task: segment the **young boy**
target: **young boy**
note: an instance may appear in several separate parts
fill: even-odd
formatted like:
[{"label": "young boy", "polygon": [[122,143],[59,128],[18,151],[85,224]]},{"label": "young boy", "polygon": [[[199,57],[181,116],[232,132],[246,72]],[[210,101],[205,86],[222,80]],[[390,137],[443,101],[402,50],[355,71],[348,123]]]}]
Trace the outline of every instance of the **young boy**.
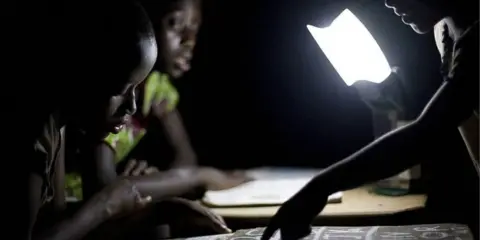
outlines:
[{"label": "young boy", "polygon": [[[264,234],[262,239],[269,239],[277,229],[281,229],[282,239],[296,239],[309,233],[309,226],[312,221],[325,206],[329,195],[337,191],[353,188],[362,184],[379,180],[393,175],[419,163],[423,160],[428,159],[430,151],[436,151],[437,139],[446,129],[459,128],[464,129],[461,133],[468,133],[476,136],[464,136],[465,143],[470,151],[472,160],[471,168],[479,172],[477,147],[478,141],[478,130],[468,130],[466,119],[473,118],[478,123],[479,72],[478,11],[478,1],[426,0],[385,0],[386,7],[394,9],[396,15],[401,16],[403,23],[410,25],[418,34],[426,33],[442,20],[446,23],[447,33],[453,40],[452,44],[442,46],[446,48],[444,60],[444,83],[430,101],[420,116],[412,124],[387,134],[351,156],[331,166],[319,175],[281,207],[270,223]],[[478,199],[465,214],[454,219],[437,219],[437,221],[455,221],[469,225],[473,234],[478,234]],[[454,159],[438,159],[442,161],[454,161]],[[470,184],[478,184],[478,178]],[[450,212],[457,210],[449,209],[444,210]],[[295,219],[295,223],[290,222],[291,218]]]},{"label": "young boy", "polygon": [[[169,81],[169,78],[179,78],[190,69],[190,62],[201,20],[201,0],[168,0],[164,1],[142,0],[141,4],[145,7],[153,23],[157,40],[159,55],[153,71],[144,83],[139,86],[137,104],[140,109],[127,123],[123,129],[117,134],[111,134],[102,142],[94,141],[93,152],[84,147],[82,159],[83,169],[96,169],[93,174],[83,170],[82,181],[76,180],[73,187],[79,195],[81,186],[86,199],[96,192],[117,179],[117,162],[127,163],[121,171],[121,176],[132,181],[138,188],[141,193],[148,193],[155,203],[162,202],[166,199],[173,197],[179,197],[188,192],[198,192],[197,196],[203,193],[204,189],[219,189],[231,187],[241,184],[247,180],[244,176],[238,174],[234,175],[227,174],[213,168],[195,167],[195,155],[189,143],[178,111],[174,109],[179,95]],[[162,123],[179,156],[173,169],[163,172],[149,166],[143,161],[138,162],[134,160],[125,161],[142,137],[147,134],[152,124],[157,124]],[[179,202],[183,204],[183,208],[189,208],[188,212],[203,216],[202,223],[204,229],[193,229],[199,227],[188,224],[191,216],[183,216],[182,226],[189,226],[188,232],[194,235],[198,231],[204,234],[224,233],[229,231],[222,219],[211,212],[206,208],[195,202],[177,201],[175,206],[179,206]],[[165,209],[159,204],[156,208]],[[179,214],[185,210],[178,209]]]},{"label": "young boy", "polygon": [[[17,189],[6,206],[17,211],[14,217],[9,219],[8,231],[13,231],[11,238],[18,239],[80,239],[107,220],[127,213],[143,206],[151,200],[150,196],[141,195],[133,184],[127,180],[118,181],[97,193],[73,215],[62,219],[55,218],[55,213],[64,210],[64,196],[63,127],[70,126],[83,129],[91,139],[101,139],[108,133],[120,131],[126,119],[136,111],[134,92],[137,85],[143,81],[151,70],[156,59],[157,51],[154,33],[148,17],[141,6],[131,1],[105,1],[92,3],[88,1],[69,1],[64,3],[60,2],[45,15],[54,20],[55,26],[44,26],[45,30],[50,27],[56,30],[47,38],[58,44],[49,50],[52,56],[60,57],[66,61],[58,61],[56,65],[42,65],[46,67],[57,67],[57,74],[41,76],[56,84],[56,89],[46,89],[47,84],[41,88],[44,98],[38,98],[39,102],[45,101],[51,104],[42,106],[44,110],[41,114],[46,116],[41,124],[32,123],[32,127],[27,135],[36,135],[34,143],[30,142],[30,136],[21,143],[28,143],[19,147],[25,151],[19,152],[17,156],[25,164],[19,170],[14,184]],[[20,128],[18,134],[26,132]]]},{"label": "young boy", "polygon": [[[202,0],[169,0],[165,1],[141,0],[153,23],[159,47],[159,57],[153,71],[139,90],[137,102],[142,109],[133,117],[132,126],[140,133],[146,134],[157,125],[161,125],[171,146],[174,148],[175,158],[172,164],[168,164],[169,159],[163,159],[167,164],[158,164],[167,167],[186,167],[196,165],[196,155],[190,144],[188,136],[184,128],[179,111],[175,108],[179,98],[178,93],[169,80],[177,80],[189,71],[197,36],[202,20]],[[233,175],[227,175],[214,169],[209,169],[211,177],[209,188],[220,189],[232,187],[242,183],[246,180],[241,174]],[[157,151],[156,141],[146,142],[140,149],[153,156]],[[117,153],[117,159],[122,158]],[[131,157],[135,157],[138,150]],[[127,154],[120,154],[127,157]],[[220,179],[214,177],[222,177]]]}]

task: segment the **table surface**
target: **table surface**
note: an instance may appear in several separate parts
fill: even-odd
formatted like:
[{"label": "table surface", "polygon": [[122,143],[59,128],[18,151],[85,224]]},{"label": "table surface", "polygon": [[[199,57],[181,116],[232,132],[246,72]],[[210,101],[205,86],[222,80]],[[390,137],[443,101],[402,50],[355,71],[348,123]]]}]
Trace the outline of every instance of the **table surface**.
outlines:
[{"label": "table surface", "polygon": [[[319,216],[331,217],[352,216],[350,217],[363,216],[377,216],[388,215],[410,210],[419,209],[425,207],[426,195],[420,194],[409,195],[392,197],[388,196],[383,196],[371,193],[371,186],[364,186],[351,190],[345,191],[341,203],[328,204]],[[230,218],[270,218],[275,214],[279,207],[277,206],[271,206],[269,207],[239,207],[217,208],[211,208],[214,212],[223,217]]]}]

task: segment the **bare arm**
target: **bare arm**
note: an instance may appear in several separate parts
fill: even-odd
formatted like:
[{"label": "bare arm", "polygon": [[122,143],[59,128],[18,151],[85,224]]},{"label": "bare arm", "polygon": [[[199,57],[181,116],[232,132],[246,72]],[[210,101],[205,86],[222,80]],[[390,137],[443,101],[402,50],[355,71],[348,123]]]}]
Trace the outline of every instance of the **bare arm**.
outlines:
[{"label": "bare arm", "polygon": [[82,208],[72,217],[64,220],[55,225],[52,229],[47,230],[38,237],[32,239],[39,240],[72,240],[81,239],[91,231],[98,226],[107,219],[108,214],[103,209],[98,202],[89,202]]},{"label": "bare arm", "polygon": [[101,142],[84,150],[81,157],[82,171],[82,185],[83,195],[85,199],[87,199],[106,186],[114,182],[117,177],[115,162],[115,154],[114,150],[105,143]]},{"label": "bare arm", "polygon": [[18,206],[12,206],[21,209],[25,209],[25,205],[21,204],[27,204],[27,211],[19,211],[19,213],[27,213],[27,216],[15,216],[18,218],[23,219],[21,224],[24,224],[25,228],[15,228],[15,226],[9,226],[20,231],[15,235],[24,234],[23,236],[19,236],[19,239],[28,239],[41,240],[45,239],[54,240],[71,240],[80,239],[106,219],[106,214],[103,210],[103,206],[99,201],[89,203],[73,216],[72,217],[57,223],[50,229],[39,230],[40,233],[32,236],[32,231],[35,223],[36,223],[39,210],[41,206],[41,190],[43,183],[41,175],[34,171],[27,172],[24,179],[18,182],[23,184],[23,191],[25,194],[21,197],[28,201],[17,201],[13,202]]},{"label": "bare arm", "polygon": [[[165,198],[181,196],[197,188],[201,188],[205,185],[204,175],[194,167],[187,169],[176,169],[148,175],[125,177],[132,182],[143,196],[151,196],[154,202],[163,201]],[[114,160],[114,152],[110,147],[102,143],[95,147],[93,160],[82,159],[82,162],[86,163],[91,167],[88,172],[93,174],[86,174],[82,175],[84,192],[89,194],[87,196],[92,196],[95,192],[114,181],[117,177]]]},{"label": "bare arm", "polygon": [[173,169],[164,172],[156,173],[150,175],[126,177],[126,178],[136,185],[141,194],[147,194],[152,197],[153,201],[157,202],[173,197],[179,197],[197,189],[202,189],[206,186],[205,181],[206,183],[205,177],[201,172],[196,169]]},{"label": "bare arm", "polygon": [[167,136],[168,140],[174,149],[175,153],[175,159],[173,165],[175,167],[192,166],[197,164],[197,158],[192,146],[191,145],[190,140],[183,124],[180,114],[177,109],[173,111],[165,114],[163,116],[157,117],[161,122],[163,126]]},{"label": "bare arm", "polygon": [[448,78],[432,98],[416,121],[405,127],[387,134],[351,156],[333,165],[326,170],[322,177],[315,178],[307,188],[320,184],[329,193],[358,186],[358,185],[382,179],[393,175],[428,158],[428,153],[436,150],[439,140],[438,136],[442,134],[446,128],[456,128],[461,125],[478,110],[479,85],[478,38],[478,24],[465,32],[456,42],[453,48],[451,65],[448,70]]},{"label": "bare arm", "polygon": [[352,188],[362,184],[379,180],[393,175],[418,163],[423,159],[428,158],[429,148],[435,148],[435,142],[438,138],[437,136],[442,133],[445,128],[455,128],[473,114],[472,104],[474,94],[470,94],[467,82],[455,81],[448,81],[442,85],[416,121],[409,125],[385,135],[349,157],[329,167],[321,176],[316,178],[309,184],[307,188],[313,187],[319,185],[329,193],[341,190]]}]

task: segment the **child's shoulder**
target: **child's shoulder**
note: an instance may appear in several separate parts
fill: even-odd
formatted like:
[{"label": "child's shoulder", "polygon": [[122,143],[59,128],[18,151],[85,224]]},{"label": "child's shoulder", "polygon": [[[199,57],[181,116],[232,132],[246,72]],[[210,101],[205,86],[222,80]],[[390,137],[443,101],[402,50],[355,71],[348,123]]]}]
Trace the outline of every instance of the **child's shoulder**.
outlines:
[{"label": "child's shoulder", "polygon": [[60,145],[63,138],[62,136],[64,131],[59,118],[59,114],[55,113],[51,113],[44,122],[42,129],[40,133],[37,137],[35,141],[35,145],[34,146],[36,151],[40,151],[45,153],[50,156],[53,152],[57,151],[57,149]]},{"label": "child's shoulder", "polygon": [[58,114],[54,113],[45,118],[43,124],[41,131],[39,131],[34,143],[34,154],[32,159],[30,160],[28,168],[34,173],[39,175],[43,180],[41,197],[43,202],[49,201],[53,196],[53,181],[55,170],[55,165],[62,155],[61,151],[63,150],[64,130],[59,118]]}]

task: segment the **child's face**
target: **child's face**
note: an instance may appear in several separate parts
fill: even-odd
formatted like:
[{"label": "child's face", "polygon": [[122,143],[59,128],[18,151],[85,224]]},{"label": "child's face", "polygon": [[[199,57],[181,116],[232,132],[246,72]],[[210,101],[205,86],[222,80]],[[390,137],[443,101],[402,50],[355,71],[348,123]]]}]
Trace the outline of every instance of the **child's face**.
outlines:
[{"label": "child's face", "polygon": [[414,31],[420,34],[426,33],[432,29],[436,23],[437,23],[442,19],[444,14],[441,13],[438,6],[441,4],[445,4],[446,1],[442,0],[435,1],[431,0],[385,0],[385,5],[389,8],[393,9],[396,15],[400,16],[404,24],[410,25]]},{"label": "child's face", "polygon": [[159,58],[156,65],[157,69],[166,73],[175,78],[179,78],[190,69],[190,65],[194,47],[196,43],[196,38],[201,22],[201,13],[200,0],[178,0],[171,6],[170,10],[163,17],[159,16],[156,20],[155,16],[151,17],[155,30],[157,40],[159,47]]},{"label": "child's face", "polygon": [[[141,55],[135,64],[117,65],[117,69],[113,69],[115,64],[108,65],[107,69],[112,69],[111,73],[104,76],[108,78],[107,82],[111,84],[104,87],[99,87],[95,94],[92,93],[92,99],[89,99],[89,109],[83,112],[93,113],[86,116],[81,117],[82,124],[86,131],[94,131],[94,134],[118,133],[124,126],[130,117],[137,109],[135,101],[135,88],[142,82],[143,82],[149,73],[153,68],[157,55],[157,47],[154,39],[147,39],[139,43],[140,53]],[[126,61],[125,62],[133,63],[134,62]],[[119,63],[114,60],[113,62]]]}]

